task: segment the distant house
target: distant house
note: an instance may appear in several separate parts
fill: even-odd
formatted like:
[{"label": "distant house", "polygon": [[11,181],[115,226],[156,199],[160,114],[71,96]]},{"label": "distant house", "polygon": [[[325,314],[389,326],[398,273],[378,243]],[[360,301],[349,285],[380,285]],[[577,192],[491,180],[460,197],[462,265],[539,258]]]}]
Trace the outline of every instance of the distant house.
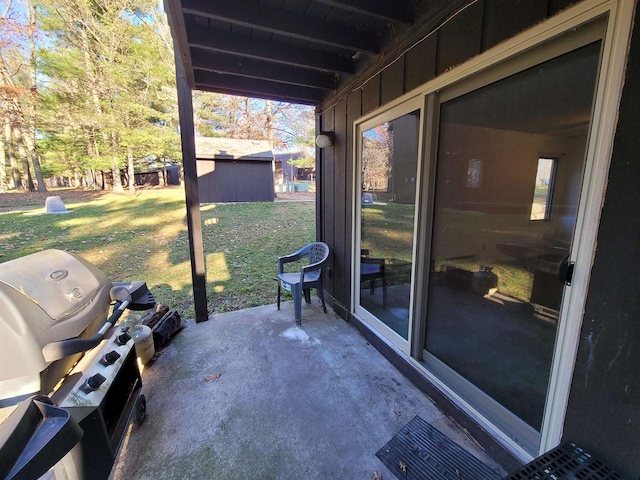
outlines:
[{"label": "distant house", "polygon": [[305,158],[305,152],[299,151],[295,152],[288,152],[275,154],[275,169],[276,181],[291,182],[298,180],[307,180],[311,181],[315,176],[315,168],[301,168],[290,164],[289,162]]},{"label": "distant house", "polygon": [[203,137],[195,137],[198,183],[201,203],[238,202],[250,202],[273,201],[275,196],[274,187],[274,156],[268,141]]},{"label": "distant house", "polygon": [[[180,185],[180,167],[177,165],[172,165],[160,168],[156,168],[141,172],[135,172],[135,185],[145,185],[149,186],[168,185]],[[127,177],[127,183],[128,181],[128,175]]]}]

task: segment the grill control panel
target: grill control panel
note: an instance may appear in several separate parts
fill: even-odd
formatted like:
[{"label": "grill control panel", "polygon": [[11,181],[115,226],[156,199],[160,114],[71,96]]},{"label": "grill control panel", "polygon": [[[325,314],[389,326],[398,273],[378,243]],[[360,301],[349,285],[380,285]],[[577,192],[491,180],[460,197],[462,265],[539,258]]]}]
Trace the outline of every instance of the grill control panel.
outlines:
[{"label": "grill control panel", "polygon": [[[88,406],[98,406],[109,390],[128,353],[134,348],[134,341],[128,333],[122,331],[118,328],[114,328],[111,336],[106,338],[96,347],[88,352],[84,356],[72,371],[68,381],[75,381],[74,387],[65,389],[65,395],[62,399],[54,397],[54,401],[61,407]],[[81,377],[77,378],[80,373]]]},{"label": "grill control panel", "polygon": [[101,364],[106,366],[113,365],[121,356],[117,351],[113,350],[109,351],[111,352],[106,353],[102,359],[100,361]]},{"label": "grill control panel", "polygon": [[66,409],[78,423],[84,432],[81,442],[54,467],[55,480],[108,480],[114,462],[126,433],[127,427],[139,400],[143,400],[140,394],[142,385],[137,363],[133,339],[127,340],[124,344],[120,344],[122,332],[119,328],[113,328],[112,334],[92,350],[87,353],[70,373],[67,379],[52,398],[57,405]]}]

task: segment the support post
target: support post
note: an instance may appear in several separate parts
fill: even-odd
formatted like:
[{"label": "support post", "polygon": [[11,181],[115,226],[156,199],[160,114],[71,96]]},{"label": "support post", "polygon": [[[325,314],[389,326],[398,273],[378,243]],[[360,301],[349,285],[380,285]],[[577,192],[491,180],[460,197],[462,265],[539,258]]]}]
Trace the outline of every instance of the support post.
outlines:
[{"label": "support post", "polygon": [[199,196],[198,181],[196,166],[195,134],[193,114],[192,91],[187,82],[183,65],[176,46],[175,53],[176,76],[178,99],[180,132],[181,138],[186,200],[188,233],[192,278],[195,318],[196,322],[208,321],[205,266]]}]

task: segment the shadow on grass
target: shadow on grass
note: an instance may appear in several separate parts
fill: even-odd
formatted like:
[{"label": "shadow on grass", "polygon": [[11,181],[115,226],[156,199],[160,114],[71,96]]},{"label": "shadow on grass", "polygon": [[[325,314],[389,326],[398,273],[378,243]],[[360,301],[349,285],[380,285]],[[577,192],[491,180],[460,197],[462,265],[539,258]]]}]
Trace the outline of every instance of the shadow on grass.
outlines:
[{"label": "shadow on grass", "polygon": [[[4,262],[46,249],[55,248],[75,253],[99,267],[112,280],[145,280],[154,293],[156,300],[180,311],[182,316],[193,317],[192,285],[184,190],[175,188],[143,191],[134,198],[125,194],[107,194],[89,201],[65,202],[72,213],[65,215],[24,215],[24,211],[0,215],[0,261]],[[315,238],[315,203],[294,203],[229,204],[206,206],[202,208],[203,239],[206,262],[209,313],[233,310],[275,302],[276,258],[294,250]]]}]

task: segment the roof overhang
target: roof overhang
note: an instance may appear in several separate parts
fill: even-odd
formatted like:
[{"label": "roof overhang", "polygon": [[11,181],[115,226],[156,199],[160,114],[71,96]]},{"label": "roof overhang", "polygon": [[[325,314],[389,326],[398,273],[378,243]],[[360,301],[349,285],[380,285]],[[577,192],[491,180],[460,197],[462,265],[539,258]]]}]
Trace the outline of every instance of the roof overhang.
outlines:
[{"label": "roof overhang", "polygon": [[291,0],[283,3],[270,0],[164,0],[176,48],[176,57],[182,62],[187,82],[192,89],[298,103],[316,105],[333,96],[356,75],[375,64],[391,49],[418,27],[415,20],[419,15],[420,25],[424,24],[425,4],[428,17],[433,19],[454,7],[455,2],[440,0],[425,2],[410,0],[379,1],[359,0]]}]

